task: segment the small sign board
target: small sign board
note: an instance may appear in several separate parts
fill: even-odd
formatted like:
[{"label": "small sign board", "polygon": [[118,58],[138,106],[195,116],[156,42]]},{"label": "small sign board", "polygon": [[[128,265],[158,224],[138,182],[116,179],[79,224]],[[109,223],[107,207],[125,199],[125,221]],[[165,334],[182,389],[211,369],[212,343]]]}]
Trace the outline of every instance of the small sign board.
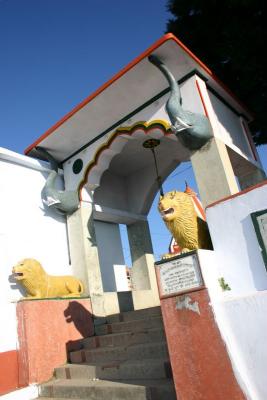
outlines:
[{"label": "small sign board", "polygon": [[169,297],[175,295],[193,291],[198,290],[204,288],[204,283],[200,268],[198,257],[196,252],[190,252],[168,259],[160,261],[155,263],[157,279],[160,297],[161,298]]}]

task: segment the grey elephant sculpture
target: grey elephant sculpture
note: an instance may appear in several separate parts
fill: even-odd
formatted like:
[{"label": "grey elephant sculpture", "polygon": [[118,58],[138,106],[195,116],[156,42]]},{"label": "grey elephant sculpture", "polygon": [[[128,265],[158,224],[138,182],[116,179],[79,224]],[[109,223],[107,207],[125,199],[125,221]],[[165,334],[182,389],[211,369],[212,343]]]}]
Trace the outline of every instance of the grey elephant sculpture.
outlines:
[{"label": "grey elephant sculpture", "polygon": [[166,105],[166,110],[172,124],[172,130],[181,141],[183,145],[191,151],[198,150],[210,140],[212,136],[212,128],[208,119],[205,115],[194,113],[183,109],[182,104],[182,100],[179,86],[174,77],[165,64],[155,55],[150,55],[148,58],[150,62],[156,66],[163,74],[167,80],[170,86],[171,93]]},{"label": "grey elephant sculpture", "polygon": [[56,189],[56,180],[58,176],[58,164],[54,158],[44,149],[40,147],[36,147],[37,152],[43,157],[48,160],[52,169],[48,177],[42,192],[42,199],[44,204],[53,209],[61,214],[71,214],[78,209],[79,205],[79,199],[77,191],[64,191]]}]

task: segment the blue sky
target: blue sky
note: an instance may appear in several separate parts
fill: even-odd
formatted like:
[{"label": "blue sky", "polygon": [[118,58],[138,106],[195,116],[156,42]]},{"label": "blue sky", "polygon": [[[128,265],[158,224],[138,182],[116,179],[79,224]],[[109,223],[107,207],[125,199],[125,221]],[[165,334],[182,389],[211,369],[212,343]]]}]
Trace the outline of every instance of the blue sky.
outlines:
[{"label": "blue sky", "polygon": [[0,120],[1,146],[21,152],[53,124],[96,89],[164,34],[165,27],[168,17],[165,7],[165,0],[137,0],[133,1],[119,0],[0,0],[0,86],[1,90],[0,103]]},{"label": "blue sky", "polygon": [[[0,146],[20,153],[65,114],[142,52],[165,33],[166,23],[170,16],[166,9],[166,0],[43,0],[0,0]],[[170,235],[162,223],[154,205],[149,217],[155,253],[157,255],[167,251]],[[164,187],[165,191],[176,188],[183,191],[185,178],[193,188],[195,184],[190,164],[182,164],[169,178]],[[266,147],[259,150],[266,163]]]}]

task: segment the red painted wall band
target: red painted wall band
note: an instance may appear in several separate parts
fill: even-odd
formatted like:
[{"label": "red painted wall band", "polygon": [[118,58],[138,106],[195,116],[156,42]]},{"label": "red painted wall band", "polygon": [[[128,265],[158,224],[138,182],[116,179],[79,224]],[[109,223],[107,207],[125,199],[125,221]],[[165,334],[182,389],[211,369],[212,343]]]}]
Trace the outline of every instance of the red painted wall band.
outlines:
[{"label": "red painted wall band", "polygon": [[0,353],[0,395],[7,393],[16,389],[19,387],[18,376],[18,355],[16,350],[12,350],[6,352]]}]

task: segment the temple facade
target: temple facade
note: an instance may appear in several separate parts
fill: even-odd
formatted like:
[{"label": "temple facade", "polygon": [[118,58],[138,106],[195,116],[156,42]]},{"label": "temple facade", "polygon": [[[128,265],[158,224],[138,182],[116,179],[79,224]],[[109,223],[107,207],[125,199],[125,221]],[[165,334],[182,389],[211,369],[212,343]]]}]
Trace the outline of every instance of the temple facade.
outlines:
[{"label": "temple facade", "polygon": [[[215,364],[222,347],[228,367],[227,373],[236,397],[259,400],[265,400],[267,395],[263,373],[266,369],[267,356],[264,352],[265,313],[267,308],[266,241],[266,219],[265,214],[267,191],[266,178],[249,130],[252,115],[246,108],[204,64],[173,35],[167,34],[81,103],[27,148],[23,156],[5,149],[0,149],[1,191],[1,298],[3,325],[0,344],[1,375],[0,394],[5,394],[22,387],[29,399],[36,395],[33,385],[50,379],[54,368],[66,361],[66,343],[78,341],[83,337],[77,326],[71,326],[64,316],[64,310],[68,309],[70,300],[42,300],[20,301],[25,292],[12,277],[12,267],[22,259],[33,258],[40,262],[48,274],[76,276],[83,284],[84,292],[80,300],[88,326],[88,336],[93,335],[95,322],[120,313],[157,307],[161,305],[177,397],[190,400],[194,398],[188,388],[196,386],[183,348],[191,346],[189,341],[179,340],[183,365],[178,367],[173,337],[179,337],[182,327],[174,300],[160,296],[155,269],[153,251],[147,217],[153,201],[159,189],[154,160],[149,149],[142,146],[149,138],[160,141],[156,151],[158,173],[162,183],[178,165],[184,162],[191,162],[201,200],[204,207],[214,249],[199,251],[200,268],[203,275],[206,297],[196,299],[204,308],[197,316],[205,315],[206,304],[211,305],[213,314],[205,317],[208,326],[215,324],[218,331],[214,340]],[[193,126],[178,116],[179,126],[176,131],[167,105],[173,90],[162,74],[149,60],[150,55],[158,57],[171,72],[180,91],[183,116],[204,117],[209,123],[211,128],[209,140],[200,147],[192,150],[182,138],[185,130],[190,133]],[[120,231],[119,224],[126,225],[132,261],[131,283],[128,287]],[[215,392],[208,392],[207,387],[214,384],[204,380],[198,389],[206,399],[214,399]],[[208,327],[194,319],[196,314],[187,310],[189,321],[195,329],[203,329],[202,336]],[[195,363],[202,358],[207,342],[200,343]],[[57,356],[51,349],[58,343]],[[180,392],[180,384],[184,380],[185,389]],[[216,391],[217,399],[226,397],[222,389],[220,398]],[[74,208],[70,209],[70,199],[78,199],[73,201]],[[263,217],[257,221],[258,211]],[[253,371],[250,365],[257,365]]]}]

